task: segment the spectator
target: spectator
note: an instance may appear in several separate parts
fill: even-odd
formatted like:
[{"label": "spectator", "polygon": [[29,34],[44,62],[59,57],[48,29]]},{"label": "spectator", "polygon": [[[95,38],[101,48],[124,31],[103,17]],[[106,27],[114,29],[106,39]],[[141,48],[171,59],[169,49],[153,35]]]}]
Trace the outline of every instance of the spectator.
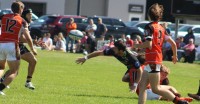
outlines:
[{"label": "spectator", "polygon": [[185,45],[184,41],[183,43],[184,38],[182,37],[180,37],[176,39],[176,43],[177,47],[178,51],[177,49],[178,60],[180,61],[183,56],[184,56],[184,52],[183,48]]},{"label": "spectator", "polygon": [[57,40],[56,43],[55,47],[53,49],[57,51],[61,51],[65,52],[66,50],[65,42],[64,42],[62,33],[59,33],[56,40]]},{"label": "spectator", "polygon": [[113,35],[109,35],[108,38],[109,38],[108,43],[109,44],[103,44],[105,45],[98,50],[103,50],[108,49],[114,47],[114,41],[115,43],[114,38],[114,36]]},{"label": "spectator", "polygon": [[137,35],[136,34],[136,39],[140,45],[141,43],[142,45],[142,41],[141,36]]},{"label": "spectator", "polygon": [[[73,53],[73,44],[76,42],[74,40],[69,37],[69,34],[71,30],[76,30],[77,28],[77,24],[75,23],[73,18],[70,18],[70,20],[66,25],[66,31],[67,29],[66,38],[66,52],[71,51],[69,52]],[[68,49],[69,46],[69,42],[71,41],[70,51],[69,48]]]},{"label": "spectator", "polygon": [[100,18],[98,18],[98,22],[97,29],[95,32],[96,41],[100,40],[104,40],[106,32],[107,32],[107,28],[105,24],[102,23],[102,19]]},{"label": "spectator", "polygon": [[89,21],[89,25],[87,26],[85,31],[88,33],[88,36],[86,48],[87,52],[90,53],[95,51],[96,43],[95,39],[95,35],[94,35],[97,28],[98,27],[94,24],[93,19],[90,19]]},{"label": "spectator", "polygon": [[131,49],[132,48],[134,43],[133,40],[132,40],[130,35],[127,35],[126,38],[126,44],[127,48]]},{"label": "spectator", "polygon": [[36,43],[36,46],[41,47],[45,44],[44,43],[43,39],[46,38],[46,33],[44,33],[41,38],[38,39]]},{"label": "spectator", "polygon": [[195,36],[194,36],[192,28],[190,28],[189,27],[188,32],[184,37],[184,41],[182,41],[186,44],[189,44],[189,39],[191,39],[191,37],[194,41],[195,44]]},{"label": "spectator", "polygon": [[172,61],[172,57],[173,53],[172,51],[171,44],[169,42],[165,41],[163,45],[163,59],[168,61]]},{"label": "spectator", "polygon": [[51,38],[50,39],[51,35],[52,34],[48,33],[47,32],[46,37],[43,38],[42,48],[41,46],[41,48],[49,51],[53,49],[53,48],[52,45],[53,47],[53,42]]},{"label": "spectator", "polygon": [[195,46],[193,42],[195,41],[191,38],[190,40],[189,38],[189,43],[184,46],[183,49],[185,52],[185,57],[184,55],[185,61],[183,62],[193,63],[193,62],[195,59]]},{"label": "spectator", "polygon": [[125,45],[126,43],[126,38],[125,34],[122,34],[120,39],[118,40],[121,40]]},{"label": "spectator", "polygon": [[[58,35],[58,37],[60,37],[62,41],[66,44],[66,41],[64,37],[62,32],[59,32]],[[66,45],[65,44],[65,46],[66,46]],[[65,49],[66,49],[66,48],[65,47]]]}]

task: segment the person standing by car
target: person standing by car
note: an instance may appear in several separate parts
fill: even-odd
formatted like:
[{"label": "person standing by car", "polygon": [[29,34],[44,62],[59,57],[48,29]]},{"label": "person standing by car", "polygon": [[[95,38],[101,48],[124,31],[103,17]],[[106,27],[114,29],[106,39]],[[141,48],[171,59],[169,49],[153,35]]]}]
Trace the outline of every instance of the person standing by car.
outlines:
[{"label": "person standing by car", "polygon": [[[26,81],[25,86],[26,87],[30,89],[35,89],[35,88],[32,83],[31,81],[32,79],[33,74],[35,70],[35,68],[37,61],[36,57],[33,55],[36,55],[36,53],[31,53],[28,49],[24,44],[23,42],[25,41],[21,39],[23,38],[21,38],[19,45],[21,58],[27,62],[28,62],[28,72]],[[22,19],[23,17],[25,21],[26,19],[26,21],[29,25],[31,23],[32,15],[32,10],[30,9],[23,11],[22,15]],[[3,81],[3,80],[10,70],[8,70],[2,78],[1,81]]]},{"label": "person standing by car", "polygon": [[[69,52],[73,53],[73,44],[75,43],[74,40],[69,37],[69,34],[71,30],[76,30],[77,28],[77,24],[75,23],[73,18],[70,18],[70,20],[66,25],[66,31],[67,29],[66,38],[66,52],[71,51]],[[69,42],[71,41],[70,51],[69,48],[68,49],[69,46]]]},{"label": "person standing by car", "polygon": [[95,31],[95,35],[96,41],[100,40],[104,40],[106,32],[107,32],[107,28],[105,24],[102,23],[102,19],[100,18],[98,18],[97,30]]},{"label": "person standing by car", "polygon": [[16,1],[12,3],[11,8],[13,12],[12,14],[7,14],[2,17],[2,20],[1,24],[2,26],[1,30],[2,32],[0,36],[0,77],[1,77],[5,68],[6,62],[8,63],[9,69],[10,70],[8,74],[6,76],[3,82],[0,83],[0,95],[5,95],[2,91],[4,90],[6,86],[7,86],[14,80],[17,75],[19,69],[20,63],[20,55],[19,42],[19,38],[20,36],[24,36],[29,46],[31,51],[35,54],[37,54],[34,48],[33,49],[33,44],[32,39],[29,33],[28,26],[27,22],[21,17],[24,8],[24,4],[23,3],[19,1]]},{"label": "person standing by car", "polygon": [[96,44],[95,37],[95,32],[97,28],[97,27],[94,23],[93,19],[89,19],[89,25],[87,26],[85,31],[86,31],[88,35],[86,47],[87,52],[90,53],[95,51]]}]

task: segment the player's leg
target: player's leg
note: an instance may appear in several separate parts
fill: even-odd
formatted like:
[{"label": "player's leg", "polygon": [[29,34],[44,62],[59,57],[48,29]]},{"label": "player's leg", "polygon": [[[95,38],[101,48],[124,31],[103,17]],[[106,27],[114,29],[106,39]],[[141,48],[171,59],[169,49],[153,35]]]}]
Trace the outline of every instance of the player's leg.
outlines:
[{"label": "player's leg", "polygon": [[129,70],[127,70],[122,78],[122,81],[125,82],[129,82],[130,80],[129,74]]},{"label": "player's leg", "polygon": [[151,89],[147,89],[146,92],[147,90],[147,100],[160,100],[162,97],[160,95],[153,93]]},{"label": "player's leg", "polygon": [[143,71],[142,77],[139,85],[139,97],[138,104],[145,104],[146,103],[147,95],[146,90],[148,83],[149,85],[148,72],[147,71]]},{"label": "player's leg", "polygon": [[20,61],[21,60],[17,60],[13,61],[7,61],[8,65],[10,70],[8,74],[5,78],[5,79],[2,83],[6,86],[10,84],[17,75],[19,69]]},{"label": "player's leg", "polygon": [[176,104],[188,104],[187,101],[183,100],[182,100],[178,97],[177,97],[169,90],[164,87],[161,87],[159,83],[160,81],[160,71],[159,73],[160,68],[159,65],[153,66],[155,65],[149,65],[150,68],[153,69],[152,71],[148,73],[149,81],[153,92],[157,94],[162,96],[162,97],[166,98],[171,101],[172,101]]},{"label": "player's leg", "polygon": [[27,53],[26,53],[22,55],[21,54],[21,58],[27,62],[28,62],[28,73],[26,82],[25,86],[28,88],[33,89],[35,88],[31,82],[33,74],[35,70],[35,65],[36,67],[37,60],[34,55],[30,52],[29,52]]},{"label": "player's leg", "polygon": [[162,87],[160,88],[167,89],[172,92],[175,96],[181,97],[181,95],[173,86],[163,85],[159,85]]},{"label": "player's leg", "polygon": [[7,60],[0,60],[0,78],[3,76],[5,67],[6,61]]},{"label": "player's leg", "polygon": [[[6,61],[7,60],[0,60],[0,76],[1,78],[4,72]],[[0,95],[6,95],[2,92],[3,88],[4,90],[6,86],[2,83],[0,83]]]}]

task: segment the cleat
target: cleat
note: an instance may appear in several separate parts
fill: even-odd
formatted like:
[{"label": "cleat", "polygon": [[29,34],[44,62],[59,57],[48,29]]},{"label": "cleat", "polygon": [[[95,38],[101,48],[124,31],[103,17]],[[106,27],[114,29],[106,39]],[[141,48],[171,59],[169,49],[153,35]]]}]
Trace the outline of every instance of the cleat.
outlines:
[{"label": "cleat", "polygon": [[4,97],[5,93],[1,91],[0,91],[0,95],[3,95]]},{"label": "cleat", "polygon": [[184,100],[190,102],[194,101],[193,100],[193,98],[187,97],[181,97],[180,100]]},{"label": "cleat", "polygon": [[6,86],[7,89],[10,89],[10,86]]},{"label": "cleat", "polygon": [[196,94],[192,94],[188,93],[188,96],[196,100],[200,100],[200,96]]},{"label": "cleat", "polygon": [[84,55],[88,55],[88,52],[86,51],[83,52]]},{"label": "cleat", "polygon": [[26,82],[25,87],[29,88],[30,89],[34,90],[35,88],[31,82]]}]

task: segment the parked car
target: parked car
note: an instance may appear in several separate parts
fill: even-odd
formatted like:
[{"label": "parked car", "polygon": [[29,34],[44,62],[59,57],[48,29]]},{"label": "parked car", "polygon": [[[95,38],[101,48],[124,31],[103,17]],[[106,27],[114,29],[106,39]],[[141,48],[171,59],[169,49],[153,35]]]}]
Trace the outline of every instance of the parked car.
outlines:
[{"label": "parked car", "polygon": [[[0,10],[0,16],[3,16],[1,15],[12,13],[12,10],[10,9],[4,9]],[[32,14],[32,21],[34,21],[38,19],[38,16],[33,13]]]},{"label": "parked car", "polygon": [[[127,34],[131,35],[131,38],[134,39],[136,38],[136,35],[140,35],[143,39],[143,34],[139,29],[134,27],[130,27],[126,26],[124,22],[120,19],[107,17],[99,16],[95,16],[91,17],[87,17],[89,18],[86,20],[93,19],[94,23],[97,24],[98,24],[98,18],[102,18],[102,21],[106,26],[108,30],[105,37],[107,40],[108,38],[109,33],[110,35],[114,35],[114,38],[121,38],[121,35],[124,34],[129,35]],[[87,20],[87,24],[89,23]]]},{"label": "parked car", "polygon": [[151,22],[147,21],[128,21],[130,22],[126,22],[126,25],[129,27],[136,27],[142,32],[144,32],[144,29],[147,24]]},{"label": "parked car", "polygon": [[[187,32],[189,28],[192,28],[193,32],[194,30],[195,41],[195,45],[199,45],[200,43],[199,39],[200,41],[200,25],[185,25],[183,26],[178,29],[178,33],[177,37],[183,37],[189,32]],[[175,39],[175,33],[173,33],[172,36],[173,39]]]},{"label": "parked car", "polygon": [[80,26],[79,27],[78,23],[82,23],[83,19],[85,19],[85,17],[73,15],[59,15],[53,14],[51,15],[46,15],[42,16],[37,20],[30,24],[32,25],[30,25],[31,31],[31,36],[34,37],[34,36],[41,37],[41,36],[43,33],[47,33],[47,32],[51,33],[51,35],[52,37],[60,32],[61,32],[65,33],[66,29],[65,31],[65,26],[66,22],[68,22],[70,18],[74,18],[74,20],[77,24],[78,30]]}]

